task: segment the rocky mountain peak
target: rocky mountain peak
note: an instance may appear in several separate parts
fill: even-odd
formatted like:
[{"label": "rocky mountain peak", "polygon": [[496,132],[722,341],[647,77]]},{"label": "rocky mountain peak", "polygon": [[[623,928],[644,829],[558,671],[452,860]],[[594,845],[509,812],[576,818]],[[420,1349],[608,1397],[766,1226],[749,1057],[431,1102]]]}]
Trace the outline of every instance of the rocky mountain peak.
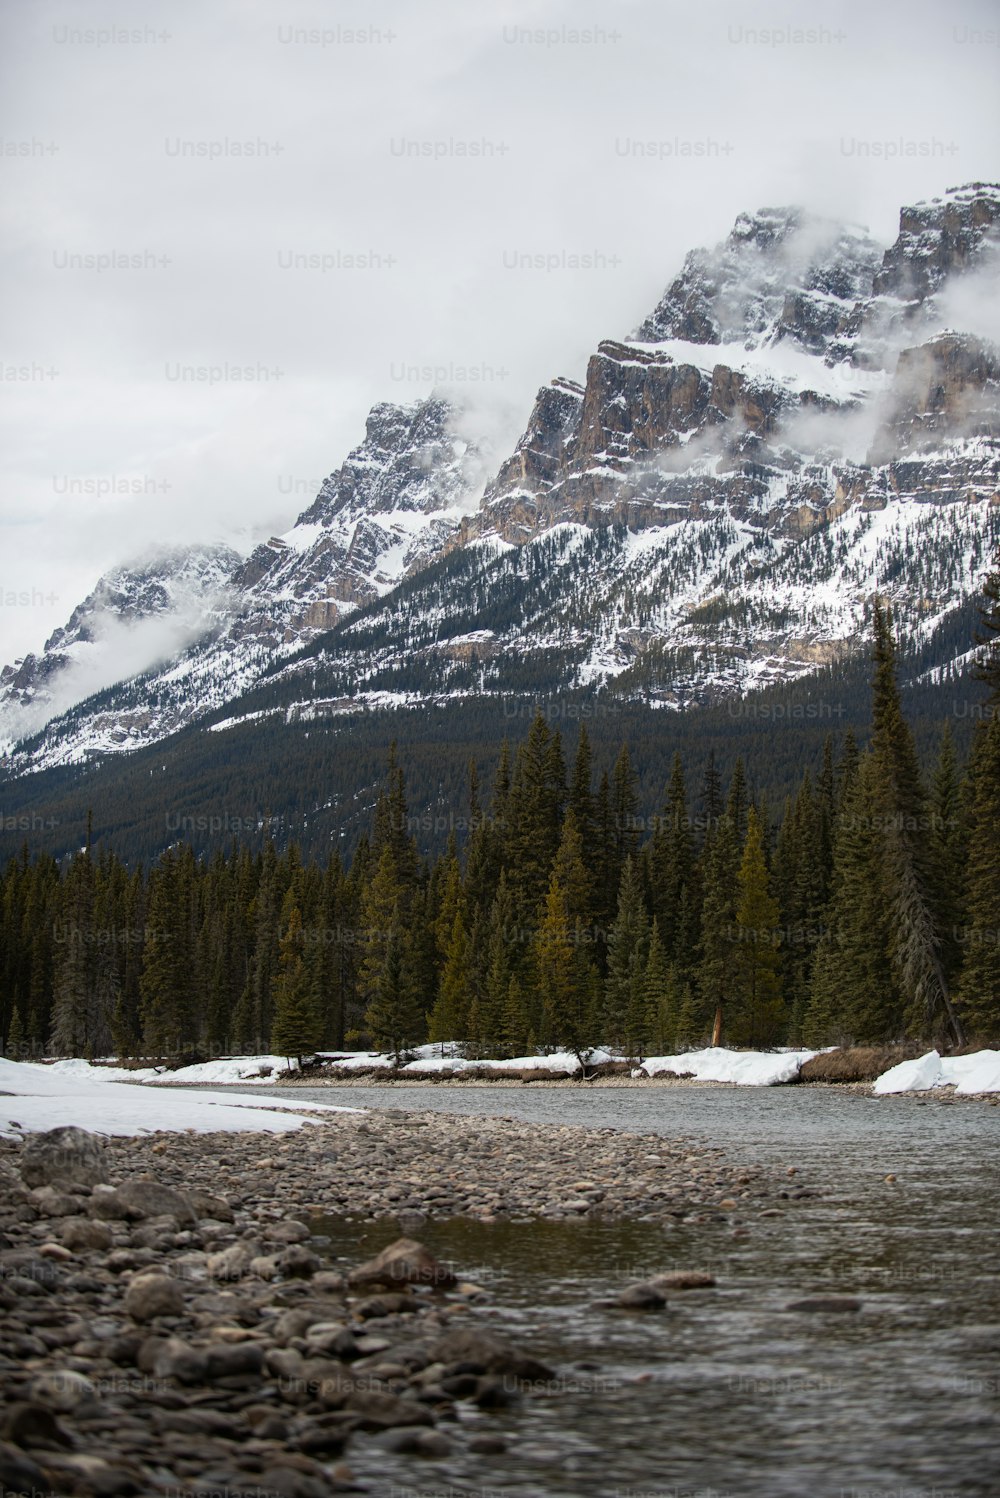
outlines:
[{"label": "rocky mountain peak", "polygon": [[704,344],[740,343],[754,347],[781,337],[791,337],[813,351],[824,350],[842,315],[869,291],[882,249],[862,230],[839,225],[793,206],[740,214],[728,238],[712,250],[700,249],[687,254],[681,274],[671,283],[657,307],[631,337],[634,342],[658,342],[675,339]]}]

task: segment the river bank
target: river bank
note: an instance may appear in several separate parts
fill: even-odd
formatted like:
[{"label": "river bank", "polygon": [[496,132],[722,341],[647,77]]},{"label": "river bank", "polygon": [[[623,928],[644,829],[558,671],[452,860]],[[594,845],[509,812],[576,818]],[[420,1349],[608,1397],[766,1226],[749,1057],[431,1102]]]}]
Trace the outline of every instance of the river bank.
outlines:
[{"label": "river bank", "polygon": [[[458,1450],[489,1481],[517,1432],[516,1407],[541,1390],[551,1397],[570,1373],[534,1360],[529,1337],[496,1338],[488,1265],[440,1264],[423,1284],[331,1265],[320,1225],[368,1220],[417,1237],[429,1224],[458,1219],[483,1224],[641,1221],[666,1230],[678,1223],[701,1233],[707,1262],[722,1243],[816,1192],[796,1175],[727,1164],[721,1151],[573,1126],[542,1129],[510,1119],[368,1112],[334,1114],[288,1134],[158,1134],[105,1140],[75,1129],[44,1151],[51,1134],[0,1142],[0,1302],[5,1330],[0,1372],[7,1412],[0,1427],[0,1478],[8,1490],[103,1495],[265,1492],[297,1498],[353,1489],[340,1454],[362,1445],[369,1471],[380,1450],[442,1460]],[[669,1296],[711,1293],[712,1276],[676,1263],[665,1239],[658,1271],[676,1278],[637,1291],[620,1269],[608,1264],[606,1292],[626,1316],[661,1309]]]},{"label": "river bank", "polygon": [[[153,1133],[107,1139],[99,1154],[108,1182],[21,1180],[31,1139],[0,1142],[0,1299],[5,1330],[0,1371],[8,1412],[0,1436],[0,1479],[15,1491],[204,1498],[210,1493],[299,1498],[346,1490],[403,1495],[503,1493],[504,1498],[608,1498],[629,1490],[839,1498],[850,1488],[990,1494],[991,1404],[1000,1339],[1000,1226],[995,1189],[995,1113],[918,1098],[871,1098],[831,1088],[673,1086],[637,1091],[571,1087],[350,1089],[342,1100],[370,1111],[300,1114],[293,1132]],[[429,1286],[352,1282],[350,1275],[402,1233],[424,1244],[451,1275]],[[191,1110],[210,1093],[100,1085],[132,1110],[132,1134],[168,1103]],[[310,1089],[254,1088],[259,1110],[307,1109]],[[853,1437],[830,1447],[830,1423]]]}]

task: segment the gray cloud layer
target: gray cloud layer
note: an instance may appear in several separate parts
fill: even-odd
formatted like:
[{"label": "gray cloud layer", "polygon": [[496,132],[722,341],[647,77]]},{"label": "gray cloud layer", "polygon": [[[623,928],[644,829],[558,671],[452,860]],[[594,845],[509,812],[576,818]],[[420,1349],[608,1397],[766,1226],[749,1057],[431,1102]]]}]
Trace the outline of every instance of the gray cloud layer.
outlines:
[{"label": "gray cloud layer", "polygon": [[768,5],[506,0],[479,9],[456,1],[286,4],[271,0],[72,5],[7,6],[0,23],[4,208],[3,551],[2,659],[39,646],[106,567],[156,540],[251,542],[290,523],[308,501],[310,481],[329,472],[360,437],[372,401],[413,399],[442,384],[468,390],[500,443],[516,436],[538,385],[557,372],[579,377],[598,338],[626,333],[652,308],[689,248],[723,238],[740,209],[793,201],[864,224],[891,241],[900,204],[998,173],[997,14],[990,1]]}]

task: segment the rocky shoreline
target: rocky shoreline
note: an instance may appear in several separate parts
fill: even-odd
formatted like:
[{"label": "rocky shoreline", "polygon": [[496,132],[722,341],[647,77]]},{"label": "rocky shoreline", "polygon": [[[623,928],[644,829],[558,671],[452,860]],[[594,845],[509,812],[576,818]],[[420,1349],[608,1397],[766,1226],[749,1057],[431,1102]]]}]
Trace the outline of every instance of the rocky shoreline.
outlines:
[{"label": "rocky shoreline", "polygon": [[[105,1140],[72,1128],[0,1142],[0,1379],[6,1412],[0,1420],[0,1484],[4,1491],[114,1498],[153,1494],[182,1498],[212,1491],[278,1498],[317,1498],[334,1491],[360,1491],[342,1457],[360,1442],[429,1459],[457,1450],[477,1458],[487,1482],[506,1449],[496,1416],[558,1381],[558,1372],[495,1333],[488,1291],[462,1280],[463,1266],[437,1263],[418,1241],[427,1220],[627,1219],[703,1224],[705,1232],[745,1237],[755,1218],[791,1210],[794,1199],[817,1194],[797,1177],[732,1165],[719,1151],[643,1136],[569,1126],[539,1128],[509,1119],[390,1112],[338,1113],[289,1134],[158,1134]],[[403,1240],[367,1265],[324,1262],[322,1240],[311,1241],[319,1218],[394,1219]],[[609,1286],[623,1315],[655,1311],[674,1295],[711,1287],[710,1275],[665,1273],[639,1285]]]}]

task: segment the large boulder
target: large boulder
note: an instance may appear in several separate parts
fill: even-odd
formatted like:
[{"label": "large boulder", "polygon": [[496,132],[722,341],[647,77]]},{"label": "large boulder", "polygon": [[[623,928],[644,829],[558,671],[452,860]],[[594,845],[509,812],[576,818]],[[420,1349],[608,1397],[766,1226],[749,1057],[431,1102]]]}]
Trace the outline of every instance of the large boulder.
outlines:
[{"label": "large boulder", "polygon": [[353,1270],[349,1276],[349,1283],[354,1289],[377,1285],[396,1287],[407,1284],[426,1284],[438,1286],[450,1286],[456,1282],[456,1276],[447,1266],[436,1260],[424,1246],[415,1240],[402,1237],[381,1251],[376,1257]]},{"label": "large boulder", "polygon": [[108,1179],[104,1142],[97,1136],[76,1126],[66,1126],[28,1136],[21,1151],[20,1164],[22,1179],[29,1188],[51,1186],[58,1182],[69,1182],[90,1185],[105,1183]]},{"label": "large boulder", "polygon": [[186,1194],[154,1181],[136,1180],[125,1183],[112,1192],[98,1193],[92,1198],[91,1209],[95,1216],[107,1219],[135,1221],[144,1219],[171,1216],[180,1224],[190,1224],[196,1221],[195,1213]]}]

